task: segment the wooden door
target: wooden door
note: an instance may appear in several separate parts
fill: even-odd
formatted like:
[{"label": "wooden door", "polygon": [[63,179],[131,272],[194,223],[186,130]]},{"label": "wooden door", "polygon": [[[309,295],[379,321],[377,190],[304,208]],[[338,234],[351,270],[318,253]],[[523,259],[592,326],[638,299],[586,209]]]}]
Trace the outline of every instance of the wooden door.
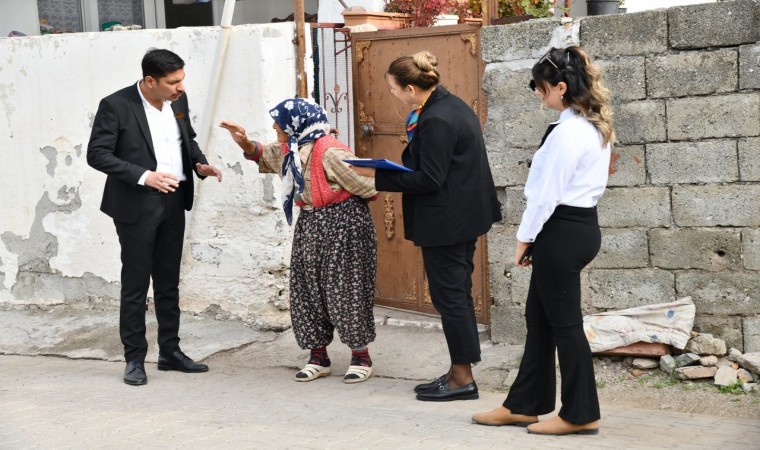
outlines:
[{"label": "wooden door", "polygon": [[[400,163],[402,152],[406,144],[405,120],[412,107],[402,103],[389,93],[384,76],[389,64],[399,56],[410,55],[423,50],[430,50],[438,59],[442,85],[471,105],[485,125],[485,101],[481,88],[484,65],[480,57],[479,25],[461,25],[393,30],[365,33],[357,33],[352,36],[353,60],[353,84],[357,155],[361,157],[384,158]],[[401,203],[401,194],[382,192],[377,200],[370,204],[378,240],[378,267],[376,291],[376,303],[385,306],[433,314],[437,314],[431,302],[423,267],[420,249],[404,239]],[[473,295],[478,323],[489,323],[490,297],[488,278],[486,241],[485,236],[478,240],[475,256],[475,270],[473,276]]]}]

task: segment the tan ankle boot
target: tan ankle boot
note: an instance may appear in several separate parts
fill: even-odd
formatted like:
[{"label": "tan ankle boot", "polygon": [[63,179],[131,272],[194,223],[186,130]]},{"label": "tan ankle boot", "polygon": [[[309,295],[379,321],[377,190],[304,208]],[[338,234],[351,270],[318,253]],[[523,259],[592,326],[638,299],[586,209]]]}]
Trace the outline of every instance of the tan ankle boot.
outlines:
[{"label": "tan ankle boot", "polygon": [[570,434],[595,435],[599,433],[599,421],[595,421],[585,424],[579,425],[568,422],[558,416],[549,420],[530,425],[528,428],[528,433],[547,435],[553,435],[558,436]]},{"label": "tan ankle boot", "polygon": [[512,414],[510,410],[503,406],[501,406],[487,412],[474,414],[472,417],[472,421],[478,424],[493,426],[499,426],[508,425],[525,427],[538,421],[537,416],[531,416],[516,414]]}]

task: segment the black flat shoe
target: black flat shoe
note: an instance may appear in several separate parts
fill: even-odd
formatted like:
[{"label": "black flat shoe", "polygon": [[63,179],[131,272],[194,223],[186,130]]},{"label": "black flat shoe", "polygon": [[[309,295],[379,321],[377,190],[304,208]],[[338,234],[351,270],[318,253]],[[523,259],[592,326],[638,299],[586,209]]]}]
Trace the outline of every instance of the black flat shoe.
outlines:
[{"label": "black flat shoe", "polygon": [[144,363],[140,361],[131,361],[127,363],[124,372],[123,380],[125,384],[132,385],[143,385],[147,384],[147,376],[144,367]]},{"label": "black flat shoe", "polygon": [[180,350],[177,350],[168,355],[159,352],[158,365],[158,370],[165,371],[174,370],[189,373],[207,372],[209,369],[206,364],[197,363],[187,356]]},{"label": "black flat shoe", "polygon": [[445,383],[446,378],[447,374],[445,374],[431,382],[427,383],[420,384],[414,387],[414,393],[420,393],[434,388],[438,388],[440,386]]},{"label": "black flat shoe", "polygon": [[416,399],[422,401],[441,401],[464,400],[469,400],[478,399],[479,395],[477,386],[475,382],[454,389],[450,389],[448,381],[438,387],[417,394]]}]

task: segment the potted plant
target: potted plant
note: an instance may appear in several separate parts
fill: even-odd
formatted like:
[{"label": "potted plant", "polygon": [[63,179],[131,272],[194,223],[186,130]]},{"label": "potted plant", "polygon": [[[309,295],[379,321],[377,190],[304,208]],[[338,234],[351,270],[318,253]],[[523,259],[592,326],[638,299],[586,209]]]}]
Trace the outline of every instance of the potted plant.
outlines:
[{"label": "potted plant", "polygon": [[[557,5],[555,0],[498,0],[498,6],[497,19],[492,22],[495,24],[501,24],[518,22],[534,18],[553,17],[555,7],[564,10],[564,8]],[[472,17],[482,17],[482,0],[468,0],[469,7]]]},{"label": "potted plant", "polygon": [[411,17],[408,23],[408,27],[426,27],[434,25],[438,16],[439,16],[450,7],[452,2],[448,0],[385,0],[384,11],[390,13],[407,14]]},{"label": "potted plant", "polygon": [[342,12],[344,20],[344,26],[349,27],[364,24],[372,24],[379,30],[404,28],[408,27],[409,22],[412,18],[409,14],[398,12],[389,12],[367,11],[362,7],[353,6],[347,9]]},{"label": "potted plant", "polygon": [[626,13],[627,9],[625,6],[625,0],[619,0],[618,14],[619,13]]}]

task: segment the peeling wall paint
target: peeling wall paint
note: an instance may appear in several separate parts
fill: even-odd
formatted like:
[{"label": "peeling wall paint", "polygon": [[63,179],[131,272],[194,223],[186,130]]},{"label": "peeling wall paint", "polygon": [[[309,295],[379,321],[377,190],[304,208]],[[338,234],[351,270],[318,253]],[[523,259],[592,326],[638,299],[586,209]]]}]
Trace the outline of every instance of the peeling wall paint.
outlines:
[{"label": "peeling wall paint", "polygon": [[[293,23],[233,26],[215,103],[207,96],[219,32],[217,27],[101,33],[83,33],[7,39],[0,39],[0,53],[5,61],[0,72],[0,141],[6,166],[14,169],[0,179],[0,194],[5,215],[0,216],[0,308],[58,305],[118,305],[120,268],[118,240],[111,219],[99,211],[105,176],[86,165],[86,148],[99,99],[140,79],[140,61],[147,48],[167,48],[178,53],[186,62],[186,84],[193,123],[200,138],[208,138],[204,151],[210,162],[222,168],[224,182],[208,179],[198,183],[194,209],[188,215],[180,290],[182,309],[247,322],[263,328],[280,329],[289,327],[287,280],[292,229],[286,225],[279,207],[279,179],[274,175],[260,175],[255,164],[245,159],[226,131],[216,126],[222,120],[233,120],[245,126],[251,138],[266,141],[275,139],[267,109],[285,98],[295,95]],[[205,114],[212,114],[210,130],[198,130]],[[314,71],[309,59],[306,70]]]}]

